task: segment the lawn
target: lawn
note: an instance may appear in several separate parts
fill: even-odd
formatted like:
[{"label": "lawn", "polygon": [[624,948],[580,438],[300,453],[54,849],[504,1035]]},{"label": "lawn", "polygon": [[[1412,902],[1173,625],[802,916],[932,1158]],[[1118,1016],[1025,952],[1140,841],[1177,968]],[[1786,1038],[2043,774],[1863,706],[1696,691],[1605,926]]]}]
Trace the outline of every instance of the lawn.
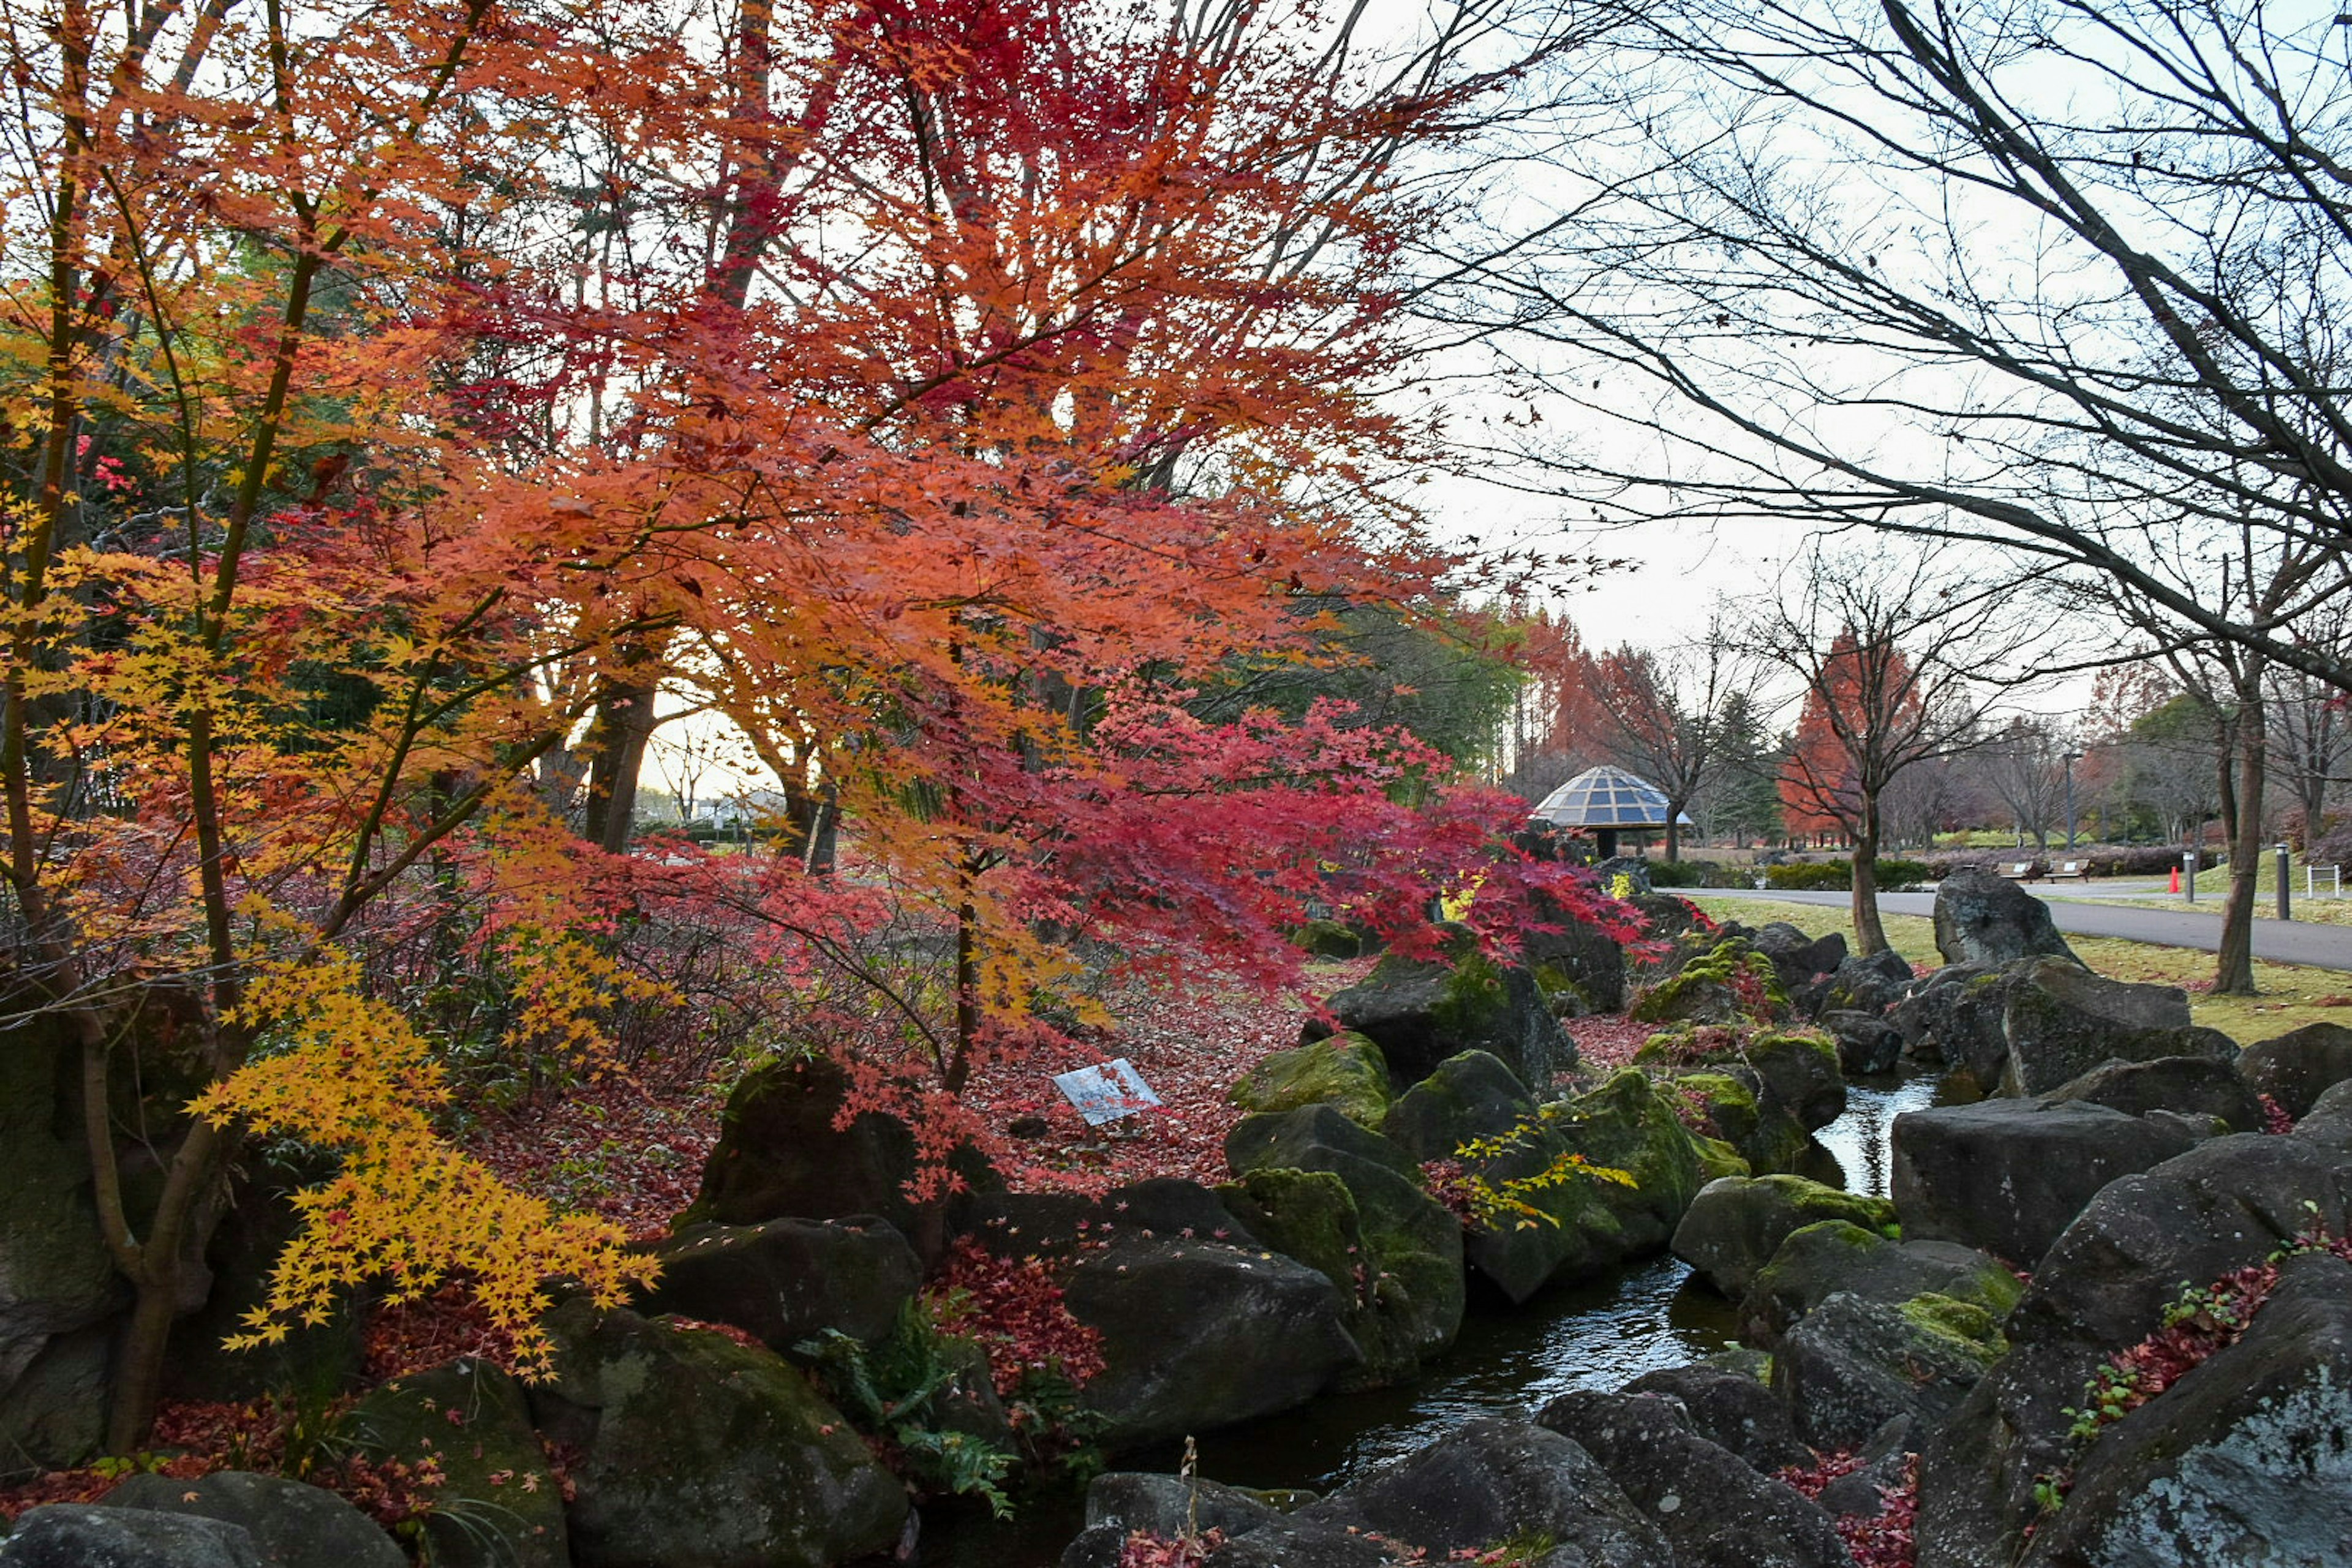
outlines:
[{"label": "lawn", "polygon": [[[2208,994],[2215,960],[2208,953],[2119,939],[2070,936],[2067,942],[2088,967],[2104,975],[2130,982],[2177,985],[2188,990],[2195,1022],[2220,1029],[2244,1046],[2311,1023],[2324,1021],[2352,1025],[2352,973],[2255,961],[2253,967],[2260,994],[2252,998]],[[1852,934],[1843,910],[1825,906],[1738,899],[1710,899],[1703,889],[1686,894],[1716,918],[1732,918],[1752,927],[1780,920],[1815,935],[1834,929]],[[1929,918],[1889,914],[1883,918],[1891,946],[1915,965],[1939,963]]]}]

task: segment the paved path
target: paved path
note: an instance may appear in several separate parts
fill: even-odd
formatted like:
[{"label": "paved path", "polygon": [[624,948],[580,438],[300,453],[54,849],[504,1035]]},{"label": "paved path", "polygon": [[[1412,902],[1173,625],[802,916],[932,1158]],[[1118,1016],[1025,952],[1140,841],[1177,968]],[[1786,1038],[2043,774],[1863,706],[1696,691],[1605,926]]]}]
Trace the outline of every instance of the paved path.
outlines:
[{"label": "paved path", "polygon": [[[2109,906],[2061,900],[2045,901],[2056,926],[2064,933],[2120,938],[2210,952],[2217,951],[2221,922],[2219,914],[2153,910],[2129,906]],[[2352,972],[2352,927],[2256,919],[2252,944],[2255,957],[2275,962]],[[1811,904],[1844,910],[1851,901],[1844,892],[1730,889],[1687,889],[1710,898]],[[1882,913],[1931,916],[1935,895],[1925,893],[1882,893],[1879,901]]]}]

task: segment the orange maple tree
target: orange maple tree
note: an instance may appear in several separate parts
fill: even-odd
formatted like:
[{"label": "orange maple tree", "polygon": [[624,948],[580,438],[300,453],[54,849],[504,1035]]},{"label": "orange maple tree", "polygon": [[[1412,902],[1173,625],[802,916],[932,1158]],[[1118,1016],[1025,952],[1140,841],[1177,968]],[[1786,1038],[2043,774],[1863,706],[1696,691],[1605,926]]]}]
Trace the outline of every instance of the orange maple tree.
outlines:
[{"label": "orange maple tree", "polygon": [[[863,1095],[914,1121],[932,1152],[988,1131],[958,1107],[971,1073],[1007,1052],[1075,1050],[1038,1004],[1068,989],[1087,935],[1164,975],[1202,966],[1272,986],[1297,975],[1282,931],[1311,900],[1425,945],[1424,894],[1485,873],[1472,920],[1504,943],[1538,886],[1573,914],[1625,928],[1587,883],[1510,855],[1511,802],[1453,785],[1435,752],[1332,710],[1202,721],[1187,694],[1238,657],[1312,658],[1320,605],[1422,595],[1445,568],[1378,486],[1425,437],[1370,395],[1405,360],[1389,310],[1392,247],[1430,216],[1387,173],[1402,139],[1439,132],[1479,85],[1365,80],[1307,17],[1147,26],[1118,5],[754,4],[716,38],[652,7],[594,16],[490,0],[181,7],[60,0],[4,43],[27,111],[9,167],[10,270],[0,341],[7,667],[0,697],[11,1010],[54,1025],[83,1116],[104,1245],[136,1297],[105,1443],[129,1452],[151,1420],[168,1332],[202,1290],[202,1255],[242,1138],[284,1132],[336,1152],[250,1332],[272,1338],[363,1279],[403,1300],[465,1277],[531,1359],[542,1279],[565,1273],[611,1300],[646,1272],[615,1231],[501,1184],[440,1139],[451,1049],[483,1023],[445,1002],[495,972],[504,1002],[467,1044],[593,1071],[615,1002],[662,997],[672,976],[633,967],[627,933],[675,909],[720,925],[777,985],[874,975],[861,934],[891,919],[942,934],[953,954],[939,985],[887,994],[895,1025],[847,1042]],[[675,700],[720,716],[754,753],[852,826],[864,876],[827,879],[796,858],[628,848],[627,798],[662,703]],[[111,1108],[153,1051],[160,1006],[188,1095],[129,1138]]]}]

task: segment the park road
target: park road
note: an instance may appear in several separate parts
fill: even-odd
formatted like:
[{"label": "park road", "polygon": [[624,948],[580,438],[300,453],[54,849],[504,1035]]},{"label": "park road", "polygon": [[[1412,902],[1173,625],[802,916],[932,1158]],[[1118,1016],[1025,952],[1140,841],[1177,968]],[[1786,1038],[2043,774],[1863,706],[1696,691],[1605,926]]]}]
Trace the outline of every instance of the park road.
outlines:
[{"label": "park road", "polygon": [[[2221,922],[2220,915],[2053,900],[2044,901],[2057,928],[2065,934],[2118,938],[2210,952],[2217,951]],[[2252,950],[2255,958],[2279,963],[2352,972],[2352,927],[2260,919],[2253,925]],[[1845,892],[1695,889],[1709,900],[1779,901],[1845,909],[1851,900]],[[1935,895],[1927,893],[1889,893],[1879,896],[1882,913],[1932,917]]]}]

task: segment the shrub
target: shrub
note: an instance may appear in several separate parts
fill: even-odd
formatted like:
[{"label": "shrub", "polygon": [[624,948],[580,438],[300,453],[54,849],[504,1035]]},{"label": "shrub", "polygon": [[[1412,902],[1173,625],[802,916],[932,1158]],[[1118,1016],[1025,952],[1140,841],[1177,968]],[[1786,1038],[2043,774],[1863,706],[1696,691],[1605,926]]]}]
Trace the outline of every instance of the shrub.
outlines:
[{"label": "shrub", "polygon": [[[1850,890],[1853,884],[1851,860],[1836,860],[1819,862],[1795,862],[1766,868],[1767,888],[1796,890]],[[1876,884],[1885,890],[1937,879],[1942,873],[1936,866],[1926,860],[1882,857],[1876,862]]]},{"label": "shrub", "polygon": [[1645,861],[1646,873],[1653,889],[1702,887],[1707,886],[1706,875],[1709,868],[1704,863],[1667,860]]}]

